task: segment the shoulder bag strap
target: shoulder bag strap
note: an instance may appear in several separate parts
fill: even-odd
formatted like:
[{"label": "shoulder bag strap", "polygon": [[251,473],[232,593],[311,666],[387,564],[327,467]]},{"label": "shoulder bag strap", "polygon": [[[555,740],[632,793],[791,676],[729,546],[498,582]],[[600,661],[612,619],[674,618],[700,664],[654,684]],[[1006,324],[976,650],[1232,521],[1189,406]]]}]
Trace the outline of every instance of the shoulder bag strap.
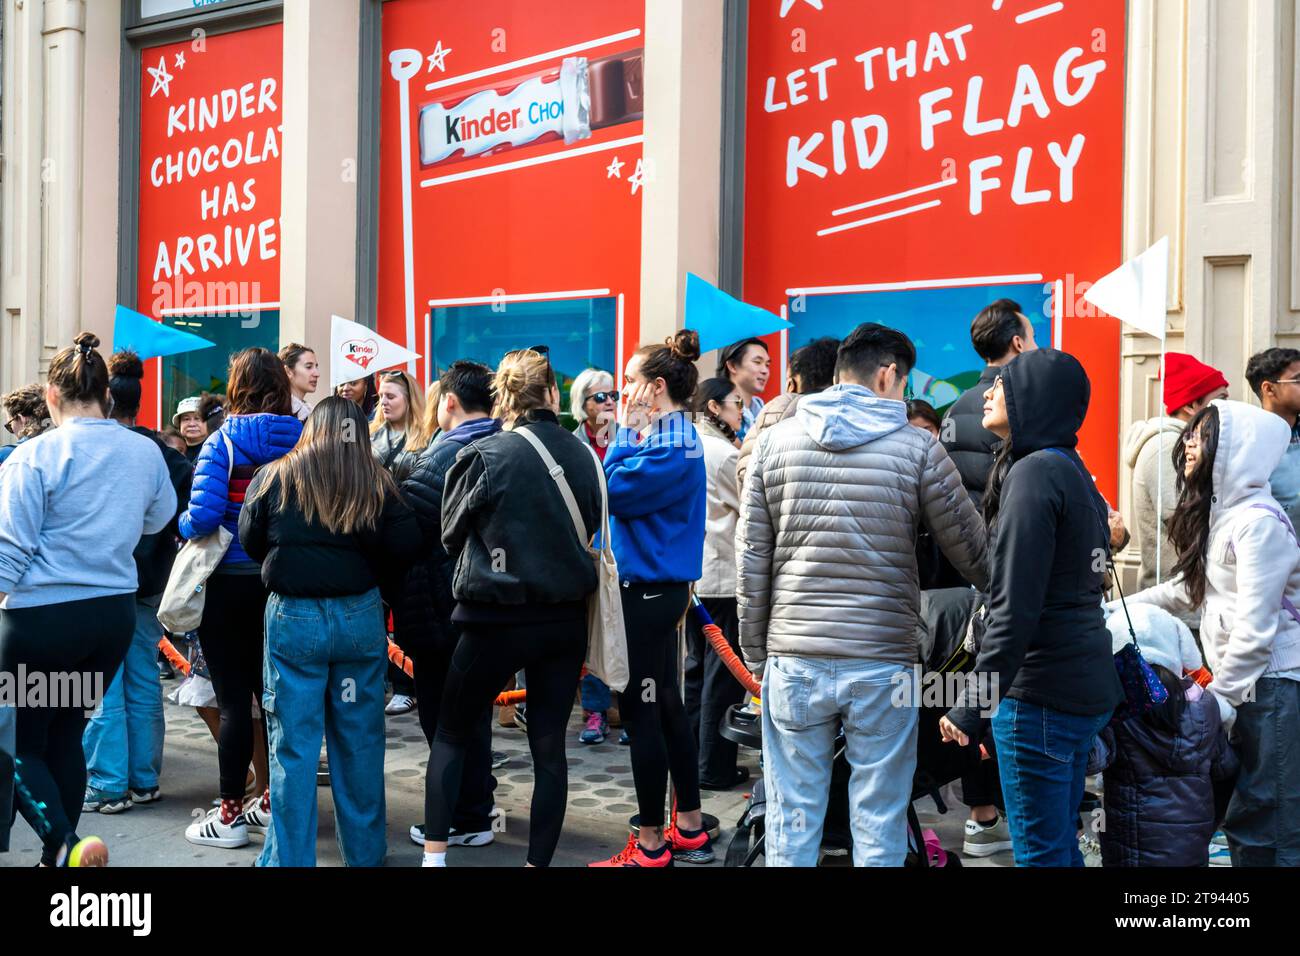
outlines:
[{"label": "shoulder bag strap", "polygon": [[227,494],[229,494],[229,484],[233,477],[233,472],[235,465],[235,452],[233,444],[227,433],[223,429],[219,429],[218,433],[221,437],[226,449],[228,457],[228,477]]},{"label": "shoulder bag strap", "polygon": [[557,487],[569,512],[578,536],[584,547],[588,545],[590,537],[587,533],[578,505],[563,470],[538,437],[530,432],[526,427],[520,427],[513,432],[526,439],[540,457]]}]

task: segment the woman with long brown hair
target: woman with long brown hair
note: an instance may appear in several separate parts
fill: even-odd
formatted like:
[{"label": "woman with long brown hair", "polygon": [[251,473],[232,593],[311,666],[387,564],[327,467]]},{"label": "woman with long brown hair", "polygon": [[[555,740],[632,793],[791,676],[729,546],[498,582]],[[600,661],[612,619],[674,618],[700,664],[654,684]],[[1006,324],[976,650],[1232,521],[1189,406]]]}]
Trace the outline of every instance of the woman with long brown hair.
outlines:
[{"label": "woman with long brown hair", "polygon": [[1189,421],[1173,453],[1179,499],[1167,530],[1178,555],[1173,578],[1127,599],[1130,604],[1150,603],[1176,614],[1201,611],[1200,639],[1214,679],[1208,688],[1218,702],[1221,720],[1240,749],[1241,769],[1222,824],[1234,866],[1300,866],[1300,756],[1295,745],[1295,731],[1300,722],[1300,572],[1295,530],[1270,492],[1269,477],[1285,455],[1291,436],[1282,417],[1240,402],[1217,399]]},{"label": "woman with long brown hair", "polygon": [[[588,548],[601,520],[603,476],[593,453],[558,422],[560,394],[549,360],[534,349],[506,354],[493,381],[494,413],[508,430],[477,439],[461,451],[445,477],[441,540],[456,566],[452,587],[456,605],[452,618],[461,632],[450,663],[426,776],[425,866],[444,866],[454,806],[461,791],[467,751],[488,716],[494,697],[519,668],[526,672],[528,699],[527,732],[536,781],[530,815],[528,866],[549,866],[561,831],[567,800],[566,726],[587,649],[587,598],[597,587],[596,570]],[[579,535],[558,483],[568,484],[584,527]],[[539,441],[561,473],[553,474],[533,441]]]},{"label": "woman with long brown hair", "polygon": [[231,848],[247,845],[249,828],[265,833],[270,813],[269,791],[243,806],[246,775],[253,752],[253,732],[265,739],[265,720],[252,718],[252,702],[262,696],[263,619],[267,596],[258,563],[247,555],[238,539],[238,521],[248,487],[259,468],[285,455],[299,439],[303,424],[292,415],[290,383],[278,355],[262,348],[250,348],[237,353],[231,360],[225,420],[205,442],[197,460],[189,508],[179,518],[179,532],[184,539],[205,537],[223,527],[235,536],[215,572],[209,577],[199,638],[221,712],[218,748],[221,805],[186,829],[186,839],[198,845]]},{"label": "woman with long brown hair", "polygon": [[109,373],[94,335],[85,331],[51,360],[44,398],[56,428],[21,444],[0,470],[0,640],[0,674],[42,675],[49,684],[56,673],[82,677],[80,699],[59,699],[50,706],[18,707],[15,719],[19,809],[42,841],[41,865],[104,865],[108,849],[94,837],[79,842],[76,832],[88,778],[82,740],[87,715],[117,671],[130,647],[136,623],[137,572],[133,552],[142,534],[160,533],[175,516],[176,496],[162,456],[154,442],[109,420]]},{"label": "woman with long brown hair", "polygon": [[420,531],[392,480],[357,437],[365,431],[366,420],[356,403],[331,395],[315,407],[294,450],[265,468],[253,481],[239,519],[240,540],[248,556],[261,562],[261,579],[268,591],[266,645],[268,683],[265,692],[271,775],[271,820],[259,866],[314,866],[316,862],[318,745],[323,733],[327,740],[339,846],[347,866],[381,865],[386,850],[382,739],[386,639],[379,585],[386,576],[400,572],[419,555]]}]

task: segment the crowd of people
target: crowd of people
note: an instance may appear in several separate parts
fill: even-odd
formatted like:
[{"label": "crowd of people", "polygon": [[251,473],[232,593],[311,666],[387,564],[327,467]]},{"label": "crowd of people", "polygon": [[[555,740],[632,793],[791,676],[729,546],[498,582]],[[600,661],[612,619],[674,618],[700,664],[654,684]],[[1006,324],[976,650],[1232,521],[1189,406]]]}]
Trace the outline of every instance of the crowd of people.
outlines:
[{"label": "crowd of people", "polygon": [[[312,348],[247,349],[232,356],[224,393],[183,398],[163,433],[138,425],[144,364],[130,351],[104,358],[89,332],[53,357],[47,380],[2,397],[13,445],[0,449],[0,672],[85,672],[107,687],[90,720],[79,704],[0,709],[0,851],[18,813],[42,841],[41,865],[104,865],[108,846],[79,832],[82,813],[115,813],[162,797],[163,679],[185,661],[174,702],[197,708],[217,742],[216,802],[184,832],[192,844],[234,849],[263,834],[259,866],[315,865],[318,774],[328,772],[342,857],[347,865],[378,866],[386,855],[384,716],[416,710],[428,747],[423,820],[410,826],[426,867],[446,866],[449,848],[493,841],[492,725],[503,689],[525,691],[507,718],[525,728],[533,767],[526,865],[549,866],[561,841],[568,799],[567,734],[598,746],[617,728],[630,753],[639,824],[623,850],[591,866],[658,867],[715,860],[701,793],[745,786],[750,773],[718,725],[750,696],[689,606],[696,600],[760,684],[767,866],[817,864],[838,751],[847,763],[848,822],[856,865],[902,865],[917,848],[908,820],[921,751],[964,753],[965,854],[1013,853],[1017,865],[1077,866],[1094,836],[1107,866],[1300,863],[1300,573],[1300,350],[1273,348],[1252,357],[1244,374],[1260,406],[1229,400],[1226,376],[1189,355],[1169,353],[1162,382],[1166,416],[1135,424],[1123,445],[1133,484],[1127,519],[1101,495],[1077,447],[1092,384],[1073,355],[1038,345],[1021,306],[1001,299],[973,318],[971,344],[987,365],[977,384],[942,413],[909,393],[917,349],[903,333],[871,322],[793,352],[783,394],[763,403],[773,365],[764,340],[748,338],[721,350],[714,377],[699,380],[699,336],[689,329],[635,351],[620,375],[590,367],[563,387],[544,344],[506,353],[495,370],[472,360],[452,361],[428,388],[400,369],[345,383],[313,405],[320,369]],[[968,672],[961,691],[928,721],[915,700],[928,606],[936,594],[956,597]],[[612,545],[623,611],[627,688],[611,688],[586,668],[598,571],[593,552]],[[182,547],[214,556],[192,632],[164,632]],[[1139,559],[1138,592],[1124,596],[1112,557],[1132,531]],[[1086,826],[1089,800],[1104,808],[1104,827]],[[1091,773],[1103,774],[1100,798],[1085,790]]]}]

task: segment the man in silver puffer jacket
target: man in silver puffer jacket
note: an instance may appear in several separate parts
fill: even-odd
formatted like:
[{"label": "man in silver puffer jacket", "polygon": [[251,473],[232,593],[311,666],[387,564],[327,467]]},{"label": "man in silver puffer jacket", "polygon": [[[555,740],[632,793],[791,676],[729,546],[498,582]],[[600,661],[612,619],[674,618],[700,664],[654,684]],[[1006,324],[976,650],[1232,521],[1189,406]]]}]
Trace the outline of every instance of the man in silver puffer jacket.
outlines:
[{"label": "man in silver puffer jacket", "polygon": [[906,814],[915,766],[917,716],[912,666],[917,660],[919,585],[915,552],[918,523],[923,521],[958,572],[982,589],[987,587],[985,528],[943,446],[908,423],[902,394],[917,354],[903,333],[866,322],[844,339],[838,354],[835,387],[802,400],[794,417],[770,428],[761,438],[742,492],[737,548],[740,643],[748,667],[763,676],[763,745],[769,800],[767,865],[815,865],[828,795],[834,738],[842,723],[851,767],[850,805],[856,865],[902,865],[906,855]]}]

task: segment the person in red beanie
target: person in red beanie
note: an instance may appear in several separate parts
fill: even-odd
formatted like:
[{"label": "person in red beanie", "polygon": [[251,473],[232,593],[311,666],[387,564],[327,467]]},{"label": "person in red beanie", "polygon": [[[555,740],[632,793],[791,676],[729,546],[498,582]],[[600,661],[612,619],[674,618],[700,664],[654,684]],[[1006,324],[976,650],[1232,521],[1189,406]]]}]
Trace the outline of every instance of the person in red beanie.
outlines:
[{"label": "person in red beanie", "polygon": [[[1133,525],[1141,555],[1138,588],[1146,588],[1169,578],[1178,556],[1166,534],[1157,547],[1158,528],[1165,525],[1178,501],[1172,452],[1187,422],[1211,400],[1228,397],[1228,383],[1222,372],[1185,353],[1170,352],[1165,355],[1163,398],[1166,415],[1133,423],[1124,441],[1124,459],[1132,471]],[[1188,621],[1194,628],[1198,622]]]}]

